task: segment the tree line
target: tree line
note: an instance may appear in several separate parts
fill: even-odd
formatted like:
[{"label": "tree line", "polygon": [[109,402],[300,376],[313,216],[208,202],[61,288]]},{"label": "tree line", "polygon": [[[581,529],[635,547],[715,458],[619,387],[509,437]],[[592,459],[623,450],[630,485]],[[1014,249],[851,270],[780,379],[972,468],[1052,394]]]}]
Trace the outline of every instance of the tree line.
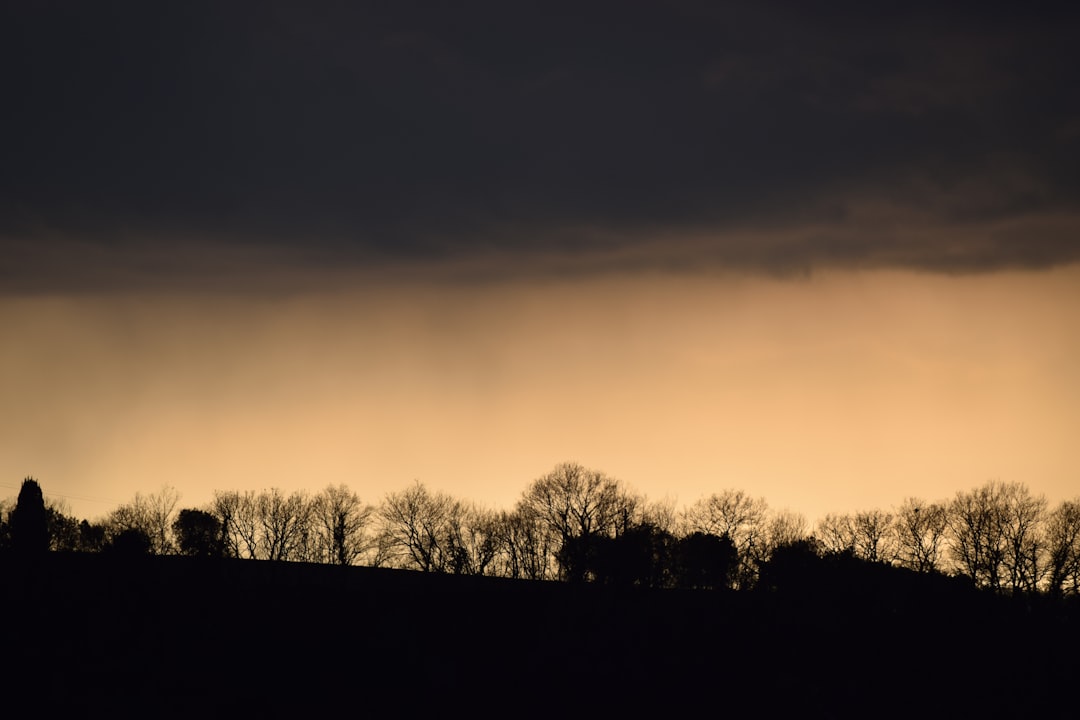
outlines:
[{"label": "tree line", "polygon": [[753,588],[762,581],[762,569],[782,555],[798,551],[813,557],[846,557],[927,574],[966,577],[976,586],[1004,593],[1080,594],[1080,497],[1053,506],[1020,483],[994,481],[934,503],[911,497],[892,509],[827,515],[811,527],[800,514],[770,508],[765,500],[728,488],[677,510],[672,503],[650,501],[616,478],[576,463],[562,463],[527,486],[511,510],[493,510],[428,488],[419,481],[370,505],[344,485],[330,485],[315,494],[273,488],[257,492],[217,491],[205,507],[181,508],[179,494],[171,487],[135,498],[96,521],[78,520],[66,513],[62,502],[46,501],[37,480],[26,478],[16,501],[0,502],[0,547],[23,553],[61,551],[194,556],[402,568],[427,572],[673,588]]}]

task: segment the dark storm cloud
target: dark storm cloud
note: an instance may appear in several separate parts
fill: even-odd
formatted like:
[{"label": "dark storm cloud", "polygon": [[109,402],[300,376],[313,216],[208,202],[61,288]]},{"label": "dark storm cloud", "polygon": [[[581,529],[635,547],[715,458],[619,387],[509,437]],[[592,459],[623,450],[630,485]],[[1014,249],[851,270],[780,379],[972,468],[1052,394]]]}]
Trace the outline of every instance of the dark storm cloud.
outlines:
[{"label": "dark storm cloud", "polygon": [[123,277],[267,271],[282,264],[309,268],[447,266],[494,257],[499,271],[527,270],[543,259],[566,268],[701,263],[769,271],[819,266],[901,266],[950,271],[1049,266],[1080,259],[1076,198],[1080,160],[1080,102],[1072,88],[1080,63],[1072,46],[1078,13],[1047,5],[974,6],[970,12],[940,10],[936,4],[830,4],[828,12],[794,3],[127,3],[10,3],[1,11],[5,154],[0,170],[0,234],[7,249],[0,278],[7,286],[123,283]]}]

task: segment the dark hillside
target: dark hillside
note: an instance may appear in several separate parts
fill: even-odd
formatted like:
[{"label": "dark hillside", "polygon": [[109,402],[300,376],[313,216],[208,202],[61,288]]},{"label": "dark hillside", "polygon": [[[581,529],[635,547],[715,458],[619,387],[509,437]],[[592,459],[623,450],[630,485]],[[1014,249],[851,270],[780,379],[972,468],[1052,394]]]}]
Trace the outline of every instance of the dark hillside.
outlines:
[{"label": "dark hillside", "polygon": [[403,571],[238,560],[208,561],[177,557],[111,558],[103,555],[48,554],[33,566],[5,560],[5,652],[9,695],[25,693],[51,709],[101,710],[144,717],[221,717],[361,715],[392,710],[404,717],[476,713],[515,717],[709,716],[892,717],[1030,716],[1057,707],[1076,677],[1077,613],[1058,603],[1035,605],[984,595],[953,582],[922,583],[883,568],[850,582],[776,584],[768,593],[658,591],[425,574]]}]

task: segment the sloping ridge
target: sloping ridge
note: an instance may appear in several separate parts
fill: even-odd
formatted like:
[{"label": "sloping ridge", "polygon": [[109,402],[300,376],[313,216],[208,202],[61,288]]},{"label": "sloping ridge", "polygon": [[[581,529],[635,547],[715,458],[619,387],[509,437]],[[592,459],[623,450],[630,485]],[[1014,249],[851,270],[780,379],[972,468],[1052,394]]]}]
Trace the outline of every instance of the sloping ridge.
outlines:
[{"label": "sloping ridge", "polygon": [[885,584],[872,594],[756,593],[654,590],[427,574],[405,570],[175,557],[111,558],[101,555],[50,554],[31,564],[5,559],[5,653],[12,663],[10,687],[47,700],[53,709],[109,708],[118,714],[161,717],[270,717],[390,711],[409,717],[462,712],[516,717],[726,714],[797,715],[807,718],[1029,714],[1057,707],[1053,690],[1071,687],[1079,631],[1076,613],[1052,613],[1004,602],[975,601],[975,594],[899,596]]}]

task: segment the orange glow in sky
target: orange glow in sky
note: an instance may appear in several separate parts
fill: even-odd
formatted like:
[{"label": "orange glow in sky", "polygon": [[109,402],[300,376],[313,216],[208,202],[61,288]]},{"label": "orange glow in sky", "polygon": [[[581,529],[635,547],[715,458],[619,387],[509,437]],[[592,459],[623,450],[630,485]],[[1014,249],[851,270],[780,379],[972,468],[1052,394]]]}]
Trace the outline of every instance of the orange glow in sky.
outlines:
[{"label": "orange glow in sky", "polygon": [[15,496],[20,479],[32,475],[79,518],[96,519],[139,493],[174,486],[184,507],[202,506],[216,490],[310,490],[343,482],[372,504],[415,480],[486,506],[510,508],[530,482],[564,460],[602,469],[650,498],[683,505],[723,488],[738,488],[816,520],[822,513],[891,507],[909,496],[940,500],[994,478],[1022,482],[1053,501],[1080,495],[1080,456],[1074,451],[1080,413],[1080,267],[1052,271],[955,276],[889,272],[836,272],[786,280],[739,276],[645,275],[475,286],[416,284],[266,298],[148,294],[0,298],[0,399],[0,496]]}]

